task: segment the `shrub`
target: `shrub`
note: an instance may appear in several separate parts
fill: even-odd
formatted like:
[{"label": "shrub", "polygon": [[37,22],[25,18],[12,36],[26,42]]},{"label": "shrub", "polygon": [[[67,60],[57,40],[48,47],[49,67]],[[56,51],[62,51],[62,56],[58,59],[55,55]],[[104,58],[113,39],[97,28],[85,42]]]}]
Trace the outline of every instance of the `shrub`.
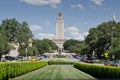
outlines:
[{"label": "shrub", "polygon": [[91,75],[97,78],[120,78],[120,68],[107,66],[102,66],[92,65],[79,63],[75,63],[74,66],[76,68]]},{"label": "shrub", "polygon": [[0,63],[0,80],[8,80],[8,78],[14,78],[15,77],[26,73],[37,69],[45,66],[49,64],[46,62],[15,62],[13,63]]}]

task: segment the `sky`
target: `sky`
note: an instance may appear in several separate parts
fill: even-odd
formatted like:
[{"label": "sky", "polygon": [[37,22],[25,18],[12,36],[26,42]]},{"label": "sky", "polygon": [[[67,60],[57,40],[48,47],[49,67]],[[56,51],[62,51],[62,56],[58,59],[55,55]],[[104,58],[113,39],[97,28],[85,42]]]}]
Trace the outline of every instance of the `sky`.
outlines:
[{"label": "sky", "polygon": [[56,28],[56,22],[58,15],[58,11],[62,12],[63,19],[64,19],[65,37],[67,39],[71,39],[84,40],[84,36],[85,36],[89,33],[89,29],[93,27],[96,27],[103,22],[107,22],[113,19],[114,12],[116,16],[116,21],[119,22],[120,20],[120,0],[0,0],[0,22],[1,24],[3,19],[4,21],[6,18],[10,19],[14,18],[21,23],[24,21],[25,21],[28,23],[31,30],[34,35],[34,38],[37,39],[42,39],[47,38],[51,39],[55,38]]}]

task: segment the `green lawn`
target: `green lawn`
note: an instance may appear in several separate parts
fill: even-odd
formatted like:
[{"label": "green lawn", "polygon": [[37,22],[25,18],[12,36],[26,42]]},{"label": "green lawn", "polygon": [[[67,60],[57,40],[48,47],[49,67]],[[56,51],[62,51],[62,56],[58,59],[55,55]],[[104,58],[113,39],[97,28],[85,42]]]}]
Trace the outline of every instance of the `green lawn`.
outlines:
[{"label": "green lawn", "polygon": [[64,79],[65,80],[65,79],[69,80],[73,79],[71,80],[76,79],[81,79],[79,80],[83,79],[81,80],[85,79],[83,80],[95,79],[95,78],[87,74],[76,69],[71,65],[49,65],[45,67],[35,71],[31,72],[19,77],[13,78],[15,79],[9,79],[12,80],[49,80],[47,79],[52,80],[50,79],[55,80],[60,80]]}]

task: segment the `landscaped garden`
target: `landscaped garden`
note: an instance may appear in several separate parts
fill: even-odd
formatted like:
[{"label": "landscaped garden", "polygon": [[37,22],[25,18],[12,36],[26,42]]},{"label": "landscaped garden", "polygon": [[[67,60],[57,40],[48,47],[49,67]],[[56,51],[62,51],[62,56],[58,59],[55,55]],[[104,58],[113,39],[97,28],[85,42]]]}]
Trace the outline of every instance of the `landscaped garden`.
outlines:
[{"label": "landscaped garden", "polygon": [[13,80],[71,80],[72,78],[72,80],[76,79],[81,80],[85,79],[86,80],[91,79],[95,79],[95,78],[81,71],[80,71],[72,66],[73,65],[49,65],[45,67],[32,72],[26,74],[22,76],[14,78],[15,79],[10,79]]},{"label": "landscaped garden", "polygon": [[48,61],[44,61],[30,62],[12,62],[0,63],[1,67],[0,65],[0,80],[9,80],[7,79],[12,80],[49,80],[47,79],[54,80],[61,80],[68,79],[66,80],[74,79],[83,80],[83,79],[87,80],[90,79],[94,80],[99,79],[106,79],[110,78],[115,79],[120,79],[120,68],[118,67],[103,66],[84,63],[78,62],[71,62],[64,60],[66,59],[60,58],[62,59],[57,59]]}]

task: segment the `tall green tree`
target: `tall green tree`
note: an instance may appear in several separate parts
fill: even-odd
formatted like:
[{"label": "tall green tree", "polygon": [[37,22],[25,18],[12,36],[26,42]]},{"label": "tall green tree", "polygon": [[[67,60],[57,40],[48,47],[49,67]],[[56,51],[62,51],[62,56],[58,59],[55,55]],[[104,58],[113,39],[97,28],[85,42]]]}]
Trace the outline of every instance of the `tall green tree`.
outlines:
[{"label": "tall green tree", "polygon": [[48,39],[43,39],[43,41],[47,42],[49,44],[50,48],[50,50],[57,50],[58,48],[58,47],[52,40]]},{"label": "tall green tree", "polygon": [[67,50],[74,53],[81,54],[81,52],[85,45],[85,42],[84,41],[80,41],[72,39],[68,40],[63,44],[65,50]]},{"label": "tall green tree", "polygon": [[26,23],[28,22],[24,22],[22,23],[18,22],[15,18],[11,19],[6,19],[2,21],[1,28],[4,32],[5,30],[4,35],[9,42],[9,44],[14,43],[14,44],[17,43],[18,44],[19,42],[19,50],[18,50],[20,54],[25,54],[25,50],[28,46],[29,48],[29,42],[30,44],[29,40],[32,39],[33,39],[33,35],[30,29],[28,24]]},{"label": "tall green tree", "polygon": [[52,42],[52,41],[48,39],[44,39],[42,40],[35,39],[34,44],[36,47],[40,55],[44,54],[46,52],[50,52],[52,50],[56,50],[57,48],[56,44]]},{"label": "tall green tree", "polygon": [[28,56],[39,56],[39,53],[36,46],[34,44],[33,46],[28,48]]},{"label": "tall green tree", "polygon": [[116,37],[120,37],[119,34],[120,36],[120,27],[119,29],[120,26],[117,24],[120,24],[115,22],[115,21],[111,21],[107,22],[104,22],[96,27],[97,28],[92,28],[89,30],[89,34],[86,38],[85,41],[89,46],[90,48],[88,49],[90,49],[88,53],[92,53],[93,50],[96,50],[97,55],[100,57],[102,57],[100,56],[106,52],[104,51],[109,51],[109,54],[111,54],[112,39],[112,37],[115,38]]},{"label": "tall green tree", "polygon": [[90,46],[87,46],[90,47],[91,46],[91,48],[89,49],[92,49],[88,52],[91,53],[93,49],[94,50],[97,46],[98,36],[99,38],[98,34],[98,30],[95,28],[91,28],[89,31],[89,33],[85,40],[86,43],[90,45]]},{"label": "tall green tree", "polygon": [[74,45],[79,42],[78,40],[70,39],[66,41],[65,42],[63,45],[63,46],[65,50],[69,50],[69,46],[70,47]]},{"label": "tall green tree", "polygon": [[114,38],[113,41],[113,45],[112,50],[113,48],[112,53],[111,57],[113,55],[115,55],[116,60],[117,59],[120,59],[120,38]]},{"label": "tall green tree", "polygon": [[10,52],[11,46],[9,44],[9,42],[6,38],[4,34],[4,32],[1,28],[1,25],[0,28],[0,62],[1,60],[2,55],[8,54],[9,50]]},{"label": "tall green tree", "polygon": [[7,19],[3,20],[1,26],[3,28],[1,29],[5,31],[4,35],[5,35],[9,42],[15,42],[19,39],[17,39],[17,35],[16,35],[18,30],[20,26],[18,20],[17,22],[15,18],[12,19]]},{"label": "tall green tree", "polygon": [[[25,52],[26,48],[30,48],[29,47],[30,42],[31,44],[30,39],[33,40],[33,35],[30,29],[28,24],[26,23],[28,22],[24,22],[20,24],[20,27],[17,33],[17,38],[20,45],[19,50],[18,50],[21,55],[26,55],[26,50]],[[21,49],[22,49],[22,50],[21,51]],[[28,55],[29,55],[29,54],[28,53]]]}]

